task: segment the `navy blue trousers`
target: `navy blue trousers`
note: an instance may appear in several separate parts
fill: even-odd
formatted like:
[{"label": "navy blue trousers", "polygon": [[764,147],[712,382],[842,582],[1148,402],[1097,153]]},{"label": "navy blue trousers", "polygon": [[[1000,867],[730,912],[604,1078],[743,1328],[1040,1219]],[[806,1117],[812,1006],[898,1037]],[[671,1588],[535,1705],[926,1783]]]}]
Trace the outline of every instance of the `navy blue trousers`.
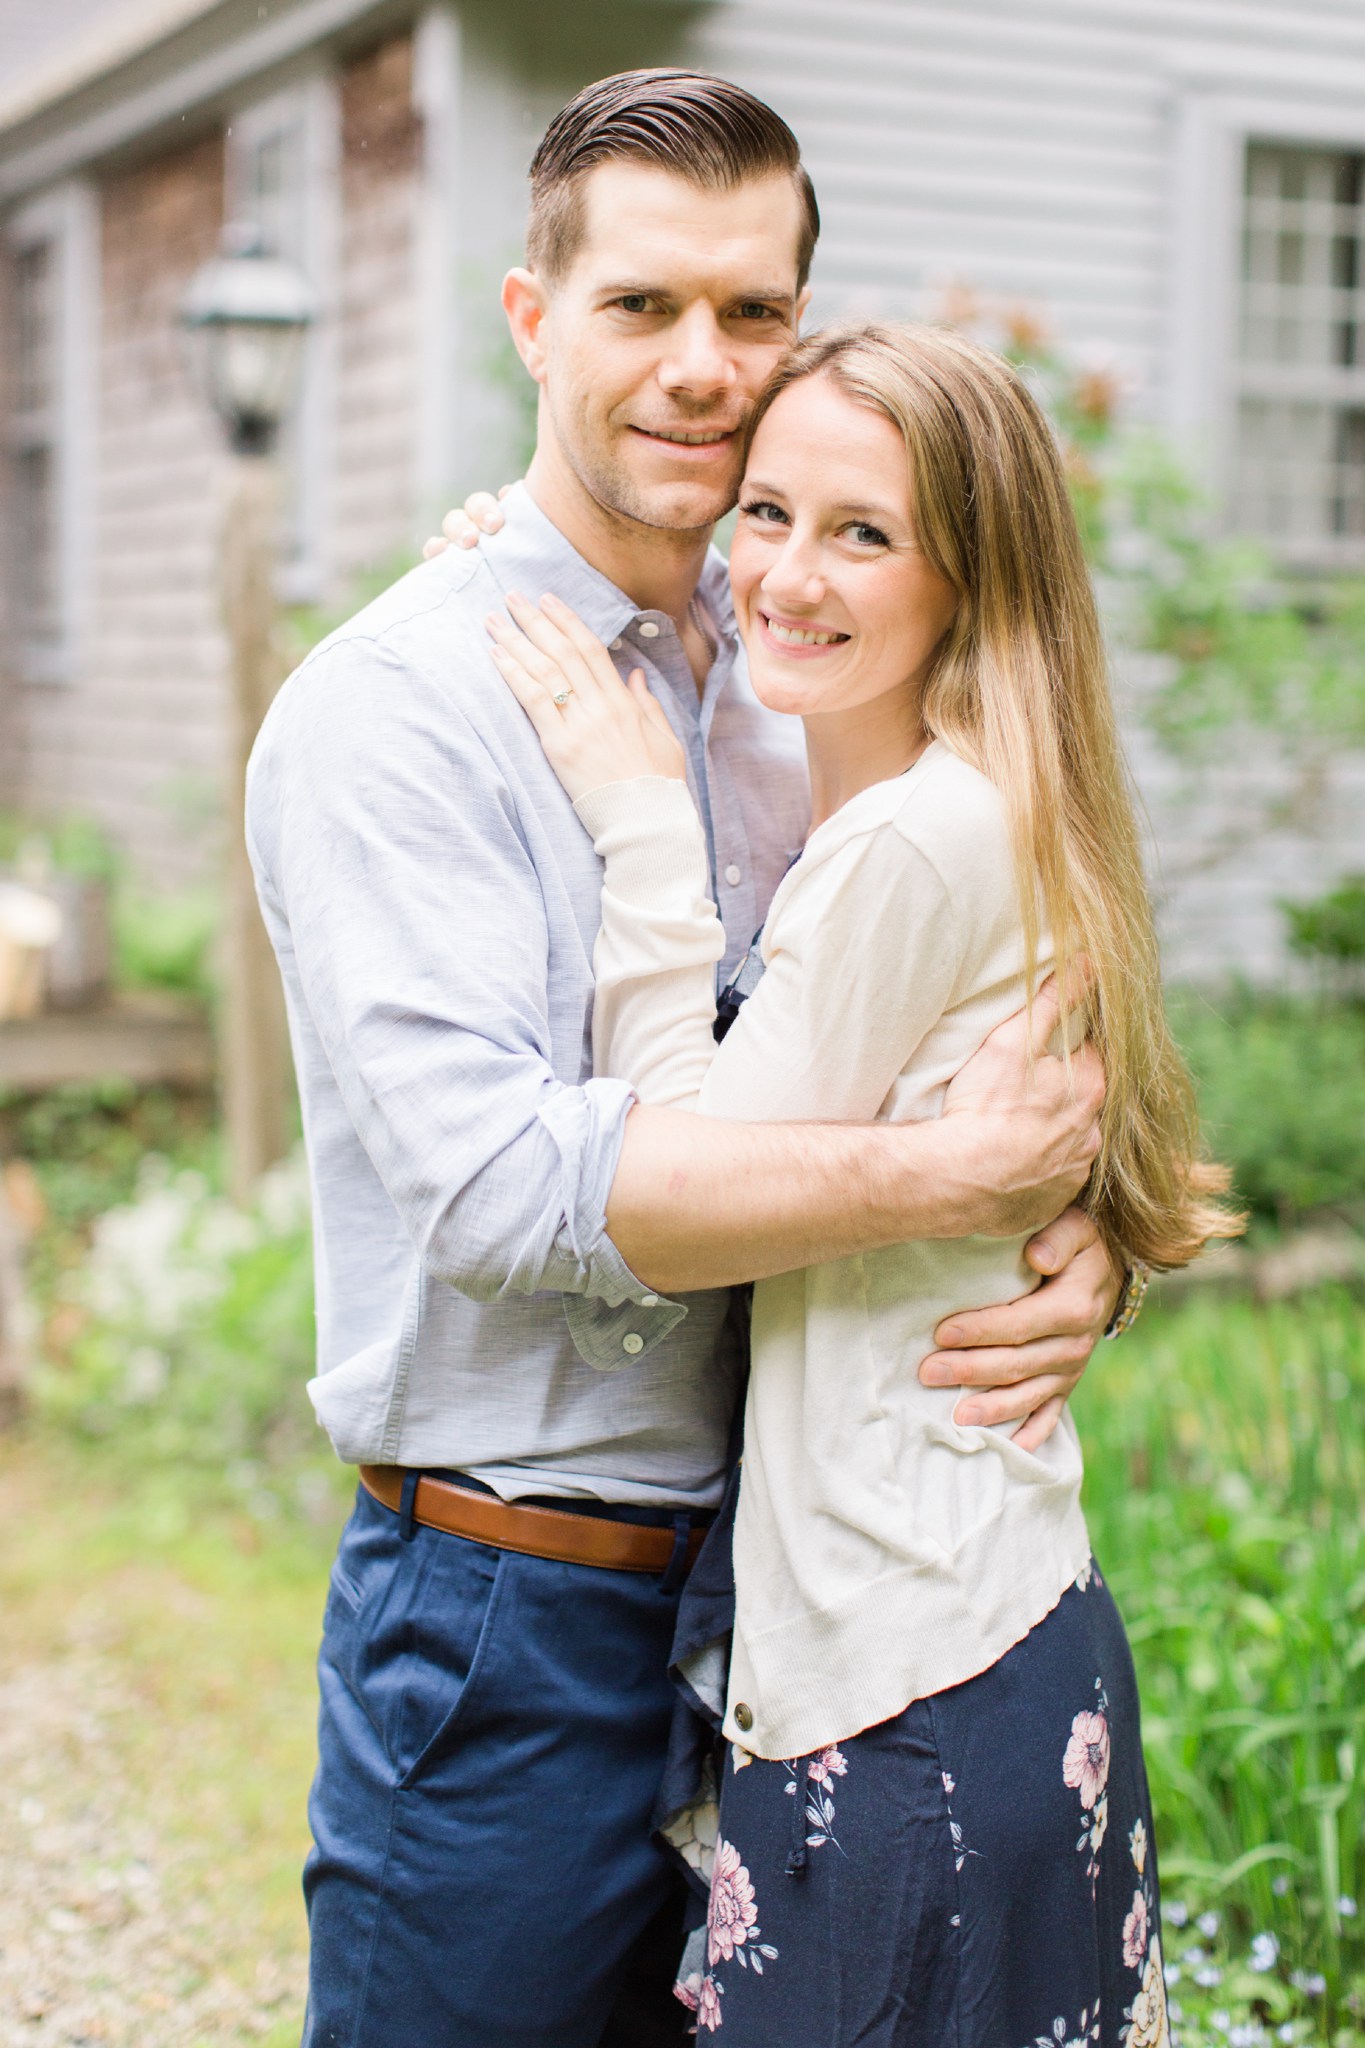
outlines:
[{"label": "navy blue trousers", "polygon": [[[320,1658],[319,1764],[309,1807],[314,1843],[304,1878],[311,1936],[310,1993],[303,2048],[642,2048],[687,2040],[688,2015],[670,1994],[681,1942],[683,1885],[649,1838],[675,1697],[666,1673],[678,1599],[653,1576],[576,1566],[503,1552],[420,1526],[404,1541],[397,1516],[360,1490],[333,1569]],[[616,1509],[617,1518],[668,1522],[668,1516]]]},{"label": "navy blue trousers", "polygon": [[1169,2044],[1161,1961],[1157,1875],[1132,1663],[1122,1623],[1098,1572],[1090,1567],[1050,1614],[988,1671],[810,1758],[763,1762],[734,1750],[725,1768],[704,1967],[686,1987],[702,2037],[718,2031],[729,2048],[1148,2048]]}]

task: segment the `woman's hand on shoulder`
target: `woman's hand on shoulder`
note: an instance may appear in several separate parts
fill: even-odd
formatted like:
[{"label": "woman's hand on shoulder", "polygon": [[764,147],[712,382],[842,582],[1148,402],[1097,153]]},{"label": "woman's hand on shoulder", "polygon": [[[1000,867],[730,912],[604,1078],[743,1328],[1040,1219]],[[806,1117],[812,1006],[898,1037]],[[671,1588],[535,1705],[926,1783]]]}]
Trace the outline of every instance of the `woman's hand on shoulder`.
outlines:
[{"label": "woman's hand on shoulder", "polygon": [[561,600],[547,593],[536,607],[518,593],[508,594],[508,616],[491,613],[486,621],[494,662],[536,729],[549,761],[573,801],[609,783],[652,777],[685,780],[685,755],[659,703],[648,690],[643,670],[636,668],[623,683],[606,647]]},{"label": "woman's hand on shoulder", "polygon": [[509,484],[501,487],[496,495],[482,491],[473,492],[465,500],[462,508],[450,510],[443,517],[441,534],[429,537],[422,548],[423,558],[429,560],[438,556],[452,546],[466,550],[477,546],[481,535],[491,535],[501,530],[505,519],[499,503],[513,487]]}]

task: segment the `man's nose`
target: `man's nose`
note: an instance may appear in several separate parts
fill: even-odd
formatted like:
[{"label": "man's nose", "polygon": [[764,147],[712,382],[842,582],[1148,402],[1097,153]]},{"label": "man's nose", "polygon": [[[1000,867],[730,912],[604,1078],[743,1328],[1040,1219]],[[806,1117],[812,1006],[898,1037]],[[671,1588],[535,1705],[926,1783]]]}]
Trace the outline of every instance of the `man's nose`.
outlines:
[{"label": "man's nose", "polygon": [[712,397],[729,389],[735,381],[736,371],[733,352],[722,327],[709,306],[690,309],[674,326],[671,337],[672,345],[659,368],[659,383],[669,393],[686,393],[695,398]]}]

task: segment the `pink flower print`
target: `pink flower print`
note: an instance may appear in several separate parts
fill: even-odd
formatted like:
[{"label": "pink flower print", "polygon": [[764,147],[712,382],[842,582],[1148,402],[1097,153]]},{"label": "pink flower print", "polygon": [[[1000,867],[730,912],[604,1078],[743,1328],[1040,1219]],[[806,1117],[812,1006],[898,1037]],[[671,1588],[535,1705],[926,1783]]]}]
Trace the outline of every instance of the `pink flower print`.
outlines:
[{"label": "pink flower print", "polygon": [[841,1777],[847,1774],[847,1760],[836,1746],[831,1746],[809,1759],[808,1768],[808,1781],[814,1784],[827,1784],[833,1776]]},{"label": "pink flower print", "polygon": [[1106,1718],[1102,1712],[1082,1711],[1073,1719],[1070,1737],[1063,1761],[1063,1780],[1068,1787],[1079,1790],[1082,1807],[1087,1810],[1092,1809],[1105,1789],[1110,1767],[1111,1740]]},{"label": "pink flower print", "polygon": [[[708,1965],[713,1967],[720,1960],[729,1961],[748,1939],[757,1917],[753,1885],[734,1845],[719,1839],[716,1845],[708,1917]],[[719,2025],[719,2007],[714,2025]]]},{"label": "pink flower print", "polygon": [[1148,1941],[1148,1905],[1143,1891],[1135,1891],[1131,1908],[1125,1920],[1123,1931],[1123,1953],[1125,1966],[1130,1969],[1140,1969],[1146,1957]]},{"label": "pink flower print", "polygon": [[709,1972],[701,1981],[698,1989],[697,2012],[697,2030],[717,2031],[722,2023],[722,2014],[720,2002],[720,1988]]}]

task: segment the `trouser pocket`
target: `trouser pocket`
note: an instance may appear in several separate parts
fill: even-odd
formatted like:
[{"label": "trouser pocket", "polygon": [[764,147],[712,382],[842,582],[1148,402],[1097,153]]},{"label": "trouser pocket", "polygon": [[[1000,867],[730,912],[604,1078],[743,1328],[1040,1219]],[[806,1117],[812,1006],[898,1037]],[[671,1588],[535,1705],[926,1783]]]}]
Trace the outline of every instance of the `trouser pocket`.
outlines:
[{"label": "trouser pocket", "polygon": [[398,1517],[362,1493],[342,1539],[330,1582],[321,1655],[338,1675],[374,1730],[397,1784],[412,1784],[435,1746],[466,1708],[491,1634],[506,1553],[418,1525],[411,1542],[401,1539]]}]

